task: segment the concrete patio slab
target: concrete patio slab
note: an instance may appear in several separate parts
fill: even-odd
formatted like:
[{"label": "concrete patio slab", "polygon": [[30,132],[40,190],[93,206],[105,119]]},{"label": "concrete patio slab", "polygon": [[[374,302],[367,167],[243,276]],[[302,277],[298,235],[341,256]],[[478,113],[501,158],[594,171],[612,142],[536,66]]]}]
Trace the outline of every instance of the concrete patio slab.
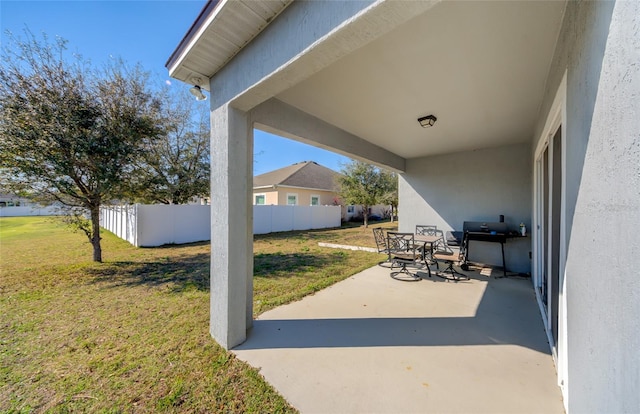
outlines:
[{"label": "concrete patio slab", "polygon": [[246,342],[233,350],[239,358],[260,369],[262,374],[291,404],[303,413],[563,413],[564,409],[553,362],[530,280],[517,278],[499,279],[484,276],[477,272],[466,272],[472,280],[454,283],[435,277],[415,282],[402,282],[389,278],[389,269],[374,267],[302,300],[264,313],[256,320]]}]

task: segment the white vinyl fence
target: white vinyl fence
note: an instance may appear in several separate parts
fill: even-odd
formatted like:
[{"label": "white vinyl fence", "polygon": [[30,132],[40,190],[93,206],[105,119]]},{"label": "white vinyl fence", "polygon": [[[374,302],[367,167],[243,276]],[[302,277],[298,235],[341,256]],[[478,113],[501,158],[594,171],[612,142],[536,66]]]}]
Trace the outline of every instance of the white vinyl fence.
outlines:
[{"label": "white vinyl fence", "polygon": [[0,217],[11,217],[34,216],[49,216],[58,215],[59,211],[54,207],[25,206],[14,206],[10,207],[0,207]]},{"label": "white vinyl fence", "polygon": [[121,206],[110,206],[101,208],[101,226],[134,245],[140,247],[160,246],[166,244],[181,244],[199,241],[205,241],[210,239],[210,206],[204,205],[146,205],[136,204]]},{"label": "white vinyl fence", "polygon": [[264,205],[253,205],[253,230],[254,234],[265,234],[274,232],[340,227],[341,223],[341,206],[286,206]]},{"label": "white vinyl fence", "polygon": [[[210,217],[211,211],[209,205],[143,205],[138,204],[126,206],[108,206],[101,209],[101,226],[134,245],[140,247],[150,247],[168,244],[180,244],[210,240]],[[339,227],[341,223],[341,210],[339,206],[253,206],[254,219],[253,224],[254,234],[264,234],[274,232]]]}]

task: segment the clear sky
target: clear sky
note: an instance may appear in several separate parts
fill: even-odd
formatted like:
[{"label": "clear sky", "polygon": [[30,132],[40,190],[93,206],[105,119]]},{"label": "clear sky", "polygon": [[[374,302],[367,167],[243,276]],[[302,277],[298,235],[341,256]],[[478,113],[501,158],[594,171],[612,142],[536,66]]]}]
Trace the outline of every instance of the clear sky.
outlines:
[{"label": "clear sky", "polygon": [[[164,65],[205,4],[205,0],[160,0],[58,1],[0,0],[0,24],[2,44],[6,44],[6,30],[23,38],[23,31],[26,27],[38,38],[43,32],[52,39],[59,36],[67,40],[69,49],[82,55],[98,67],[113,57],[120,57],[129,64],[139,63],[160,81],[171,80]],[[256,175],[302,161],[315,161],[329,168],[340,170],[342,164],[349,162],[348,158],[324,150],[255,130],[254,155],[254,171]],[[187,85],[172,79],[172,87],[187,87]]]}]

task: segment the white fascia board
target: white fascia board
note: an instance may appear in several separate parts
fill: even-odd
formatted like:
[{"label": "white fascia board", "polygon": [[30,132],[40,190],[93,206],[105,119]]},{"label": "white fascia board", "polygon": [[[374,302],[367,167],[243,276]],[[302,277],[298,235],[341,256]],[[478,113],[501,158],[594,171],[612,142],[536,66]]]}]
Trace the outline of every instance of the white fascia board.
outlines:
[{"label": "white fascia board", "polygon": [[[183,49],[178,57],[168,69],[170,77],[174,77],[176,73],[184,64],[184,60],[189,53],[193,49],[210,25],[214,24],[214,22],[226,7],[230,0],[219,0],[217,4],[212,12],[205,21],[204,23],[199,26],[195,34],[191,36],[191,38],[184,49]],[[210,90],[209,82],[204,82],[200,87],[208,91]],[[203,81],[208,79],[208,75],[200,74]],[[193,72],[193,69],[186,68],[188,69]],[[186,82],[189,82],[187,78]]]},{"label": "white fascia board", "polygon": [[279,188],[287,188],[296,189],[307,190],[318,191],[335,192],[335,190],[331,189],[320,188],[304,187],[297,186],[281,185],[276,186]]}]

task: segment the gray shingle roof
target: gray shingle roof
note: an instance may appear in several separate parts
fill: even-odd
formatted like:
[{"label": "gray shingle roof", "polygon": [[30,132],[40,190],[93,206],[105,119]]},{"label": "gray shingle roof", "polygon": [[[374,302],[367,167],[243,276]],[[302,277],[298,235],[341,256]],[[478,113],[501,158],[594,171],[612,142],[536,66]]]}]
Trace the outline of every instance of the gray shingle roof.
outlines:
[{"label": "gray shingle roof", "polygon": [[254,188],[259,187],[276,185],[327,190],[331,191],[335,191],[335,177],[340,174],[326,167],[320,165],[312,161],[304,161],[299,163],[259,175],[254,177],[253,182]]}]

